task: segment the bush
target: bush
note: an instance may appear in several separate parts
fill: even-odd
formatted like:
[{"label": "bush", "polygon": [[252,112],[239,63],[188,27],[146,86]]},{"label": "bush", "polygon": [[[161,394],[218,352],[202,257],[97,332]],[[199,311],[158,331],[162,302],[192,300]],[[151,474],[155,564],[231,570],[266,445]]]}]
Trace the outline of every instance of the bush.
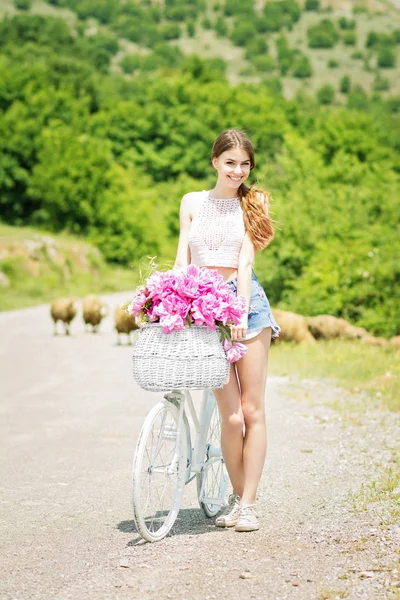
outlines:
[{"label": "bush", "polygon": [[396,63],[396,56],[394,48],[387,46],[383,46],[379,48],[377,55],[377,63],[378,67],[385,68],[391,68],[395,67]]},{"label": "bush", "polygon": [[300,6],[296,0],[279,0],[277,1],[267,2],[264,6],[263,12],[265,19],[265,26],[268,28],[267,31],[280,31],[284,26],[288,27],[299,20],[301,13]]},{"label": "bush", "polygon": [[181,29],[179,24],[173,23],[165,23],[158,27],[161,39],[170,40],[179,39],[181,35]]},{"label": "bush", "polygon": [[208,30],[212,29],[212,24],[211,20],[207,17],[204,17],[201,23],[203,28]]},{"label": "bush", "polygon": [[224,15],[229,17],[230,16],[238,16],[242,17],[244,16],[248,18],[250,13],[252,13],[253,9],[253,0],[226,0],[224,8]]},{"label": "bush", "polygon": [[366,40],[366,44],[365,44],[367,48],[375,48],[379,46],[393,46],[396,44],[395,37],[391,34],[379,33],[373,31],[369,32]]},{"label": "bush", "polygon": [[191,19],[186,22],[187,33],[189,37],[194,37],[195,35],[195,21],[192,19]]},{"label": "bush", "polygon": [[317,94],[317,98],[320,104],[323,104],[328,105],[333,103],[335,99],[335,91],[333,87],[329,84],[325,84],[318,89]]},{"label": "bush", "polygon": [[340,29],[345,30],[354,30],[356,27],[356,21],[353,19],[348,19],[344,17],[340,17],[338,20],[338,24]]},{"label": "bush", "polygon": [[276,63],[272,57],[263,55],[259,55],[252,58],[251,61],[258,71],[263,72],[269,72],[273,71],[276,67]]},{"label": "bush", "polygon": [[16,9],[21,10],[28,10],[30,9],[32,4],[32,0],[14,0],[14,5]]},{"label": "bush", "polygon": [[357,38],[355,31],[351,30],[347,30],[342,33],[342,39],[345,45],[349,46],[353,46],[356,44]]},{"label": "bush", "polygon": [[256,32],[254,24],[251,21],[237,20],[234,25],[230,38],[236,46],[244,46],[255,36]]},{"label": "bush", "polygon": [[348,94],[350,90],[351,86],[351,81],[349,76],[347,75],[346,75],[342,77],[340,81],[340,92],[344,94]]},{"label": "bush", "polygon": [[364,57],[363,52],[359,50],[357,50],[351,54],[351,58],[355,60],[362,60]]},{"label": "bush", "polygon": [[267,43],[264,38],[259,36],[254,36],[256,37],[251,38],[246,45],[245,58],[250,59],[255,56],[263,55],[268,53],[268,47]]},{"label": "bush", "polygon": [[310,60],[307,55],[300,55],[302,56],[297,56],[294,62],[293,69],[293,76],[299,78],[306,78],[312,76],[312,68]]},{"label": "bush", "polygon": [[376,91],[388,91],[390,88],[390,82],[388,78],[385,78],[378,72],[375,77],[373,84],[373,90]]},{"label": "bush", "polygon": [[352,109],[362,110],[366,110],[368,106],[368,97],[366,93],[360,85],[358,85],[353,90],[349,92],[348,97],[347,106]]},{"label": "bush", "polygon": [[282,34],[276,40],[276,46],[279,64],[280,71],[282,75],[285,75],[292,67],[294,59],[294,52],[289,46],[288,40],[286,36]]},{"label": "bush", "polygon": [[330,59],[327,64],[329,68],[337,68],[339,65],[338,61],[337,61],[334,59]]},{"label": "bush", "polygon": [[228,33],[228,27],[225,19],[221,16],[220,16],[216,19],[214,27],[218,37],[226,37]]},{"label": "bush", "polygon": [[304,7],[306,11],[318,11],[320,7],[320,0],[307,0],[305,1],[305,5]]},{"label": "bush", "polygon": [[130,54],[123,57],[120,62],[120,66],[124,72],[130,74],[137,70],[141,68],[142,62],[142,55],[134,55]]},{"label": "bush", "polygon": [[308,38],[308,46],[311,48],[332,48],[336,43],[339,38],[339,35],[334,24],[331,20],[327,19],[323,19],[318,23],[314,25],[309,27],[307,32]]}]

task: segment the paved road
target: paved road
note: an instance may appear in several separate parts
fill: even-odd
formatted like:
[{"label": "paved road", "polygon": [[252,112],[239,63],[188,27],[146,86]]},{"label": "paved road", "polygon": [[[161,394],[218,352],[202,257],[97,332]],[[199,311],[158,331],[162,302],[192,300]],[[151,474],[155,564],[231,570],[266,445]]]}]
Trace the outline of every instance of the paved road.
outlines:
[{"label": "paved road", "polygon": [[[54,336],[47,306],[0,314],[1,365],[0,484],[1,528],[0,546],[1,600],[62,599],[188,598],[197,599],[228,597],[234,599],[321,598],[321,589],[350,589],[346,598],[381,598],[378,578],[363,580],[351,574],[370,565],[358,552],[351,552],[355,542],[367,534],[372,523],[350,514],[347,498],[349,491],[360,489],[370,445],[367,438],[354,441],[354,430],[345,429],[334,411],[289,398],[287,380],[270,377],[268,388],[269,451],[258,504],[264,527],[256,534],[240,534],[215,528],[197,507],[194,483],[185,490],[184,504],[172,536],[156,544],[143,544],[134,529],[130,501],[130,476],[133,448],[143,419],[156,397],[135,387],[131,375],[131,347],[117,346],[110,317],[103,323],[99,335],[86,334],[78,317],[72,324],[72,336]],[[127,295],[108,297],[112,308]],[[250,579],[238,578],[248,568]]]}]

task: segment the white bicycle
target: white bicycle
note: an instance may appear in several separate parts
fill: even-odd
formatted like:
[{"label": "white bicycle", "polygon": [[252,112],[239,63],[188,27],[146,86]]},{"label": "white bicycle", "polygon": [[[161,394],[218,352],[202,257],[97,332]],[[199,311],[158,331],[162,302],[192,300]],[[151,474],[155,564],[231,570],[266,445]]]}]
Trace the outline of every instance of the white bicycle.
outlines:
[{"label": "white bicycle", "polygon": [[[174,524],[180,509],[184,486],[197,477],[197,492],[199,503],[207,517],[215,517],[225,503],[229,481],[220,446],[221,428],[220,414],[213,394],[210,389],[203,390],[200,417],[198,417],[190,391],[176,389],[164,394],[163,399],[154,406],[145,419],[136,447],[133,464],[133,506],[134,518],[137,530],[144,539],[150,542],[159,541],[169,533]],[[186,406],[188,406],[195,433],[195,439],[193,447]]]}]

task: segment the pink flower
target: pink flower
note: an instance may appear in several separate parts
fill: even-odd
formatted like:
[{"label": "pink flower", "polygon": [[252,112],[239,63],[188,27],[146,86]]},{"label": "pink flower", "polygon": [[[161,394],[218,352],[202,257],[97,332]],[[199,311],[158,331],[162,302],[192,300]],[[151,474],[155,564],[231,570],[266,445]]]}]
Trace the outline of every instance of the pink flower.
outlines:
[{"label": "pink flower", "polygon": [[227,357],[227,360],[231,363],[235,362],[242,358],[247,352],[247,346],[239,342],[233,342],[225,338],[223,342],[223,346]]},{"label": "pink flower", "polygon": [[130,304],[128,306],[126,310],[129,314],[134,314],[132,315],[137,316],[143,308],[148,298],[143,290],[140,290],[134,297]]},{"label": "pink flower", "polygon": [[[155,271],[146,281],[146,286],[139,289],[126,310],[138,317],[144,322],[160,322],[163,326],[163,331],[167,333],[174,330],[178,330],[191,323],[198,325],[203,325],[212,330],[216,328],[239,323],[245,311],[245,302],[244,298],[236,296],[220,275],[217,270],[191,265],[184,271],[171,270],[166,272]],[[238,349],[231,355],[238,355]],[[225,335],[229,335],[229,331],[225,331]]]},{"label": "pink flower", "polygon": [[218,310],[219,306],[219,301],[212,293],[208,293],[196,299],[192,302],[191,314],[196,325],[207,325],[208,329],[216,330],[216,322],[215,314]]}]

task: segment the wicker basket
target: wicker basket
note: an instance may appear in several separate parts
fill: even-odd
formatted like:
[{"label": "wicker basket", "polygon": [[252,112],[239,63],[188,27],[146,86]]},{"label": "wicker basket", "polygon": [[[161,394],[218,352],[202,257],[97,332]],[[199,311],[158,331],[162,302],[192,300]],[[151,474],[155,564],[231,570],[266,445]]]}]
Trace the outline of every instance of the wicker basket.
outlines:
[{"label": "wicker basket", "polygon": [[221,388],[227,383],[229,375],[229,364],[222,346],[219,331],[210,331],[204,326],[196,326],[186,327],[182,330],[164,334],[160,324],[154,323],[145,326],[140,332],[134,347],[133,362],[133,373],[135,381],[144,389],[154,391],[164,391],[184,388],[188,389]]}]

